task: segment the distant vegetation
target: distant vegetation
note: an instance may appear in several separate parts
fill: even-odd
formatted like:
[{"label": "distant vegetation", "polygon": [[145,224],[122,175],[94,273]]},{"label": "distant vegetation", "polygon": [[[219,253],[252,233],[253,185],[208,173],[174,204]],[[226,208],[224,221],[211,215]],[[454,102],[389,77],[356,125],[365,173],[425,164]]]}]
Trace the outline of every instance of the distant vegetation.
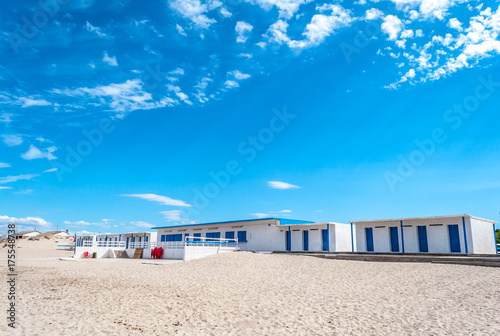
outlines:
[{"label": "distant vegetation", "polygon": [[500,244],[500,229],[496,229],[496,240],[497,244]]}]

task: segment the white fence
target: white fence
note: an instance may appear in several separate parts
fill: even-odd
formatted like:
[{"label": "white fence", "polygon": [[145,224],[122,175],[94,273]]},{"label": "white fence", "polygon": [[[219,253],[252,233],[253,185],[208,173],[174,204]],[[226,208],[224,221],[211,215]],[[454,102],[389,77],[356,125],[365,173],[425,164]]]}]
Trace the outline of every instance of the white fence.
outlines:
[{"label": "white fence", "polygon": [[144,249],[142,258],[152,258],[151,253],[154,248],[161,247],[163,250],[162,258],[173,259],[179,259],[190,260],[210,255],[239,250],[237,239],[202,237],[187,236],[184,241],[136,242],[129,242],[127,247],[126,241],[118,241],[114,240],[102,241],[83,241],[76,248],[75,256],[81,257],[85,252],[93,253],[97,251],[97,258],[114,257],[113,250],[120,249],[126,249],[129,256],[131,258],[130,250],[134,250],[138,248]]}]

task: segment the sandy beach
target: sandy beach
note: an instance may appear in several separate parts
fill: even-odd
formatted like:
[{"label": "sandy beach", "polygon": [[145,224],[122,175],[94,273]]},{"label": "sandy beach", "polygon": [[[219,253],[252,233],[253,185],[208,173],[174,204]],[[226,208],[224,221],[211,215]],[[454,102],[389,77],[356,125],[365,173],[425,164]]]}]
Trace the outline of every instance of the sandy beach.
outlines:
[{"label": "sandy beach", "polygon": [[[73,255],[70,251],[55,250],[57,242],[53,239],[36,241],[18,240],[18,297],[17,301],[18,317],[16,335],[331,335],[500,335],[500,316],[498,312],[500,300],[500,269],[472,266],[406,263],[378,263],[332,260],[297,255],[259,254],[244,252],[226,253],[189,262],[166,262],[162,265],[142,264],[143,260],[114,260],[110,259],[69,261],[61,261],[56,257]],[[0,328],[1,335],[13,335],[4,320]],[[6,264],[6,248],[1,248],[1,262]],[[2,295],[2,307],[7,307],[6,295]]]}]

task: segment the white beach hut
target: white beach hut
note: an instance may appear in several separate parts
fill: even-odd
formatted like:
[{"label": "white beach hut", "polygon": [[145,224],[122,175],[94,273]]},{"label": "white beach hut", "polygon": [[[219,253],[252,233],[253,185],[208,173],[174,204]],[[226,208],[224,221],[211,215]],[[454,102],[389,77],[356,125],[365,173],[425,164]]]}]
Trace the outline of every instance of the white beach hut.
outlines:
[{"label": "white beach hut", "polygon": [[454,253],[477,254],[496,254],[494,227],[495,221],[464,214],[460,215],[406,218],[371,220],[353,221],[357,240],[356,247],[356,252],[413,253]]}]

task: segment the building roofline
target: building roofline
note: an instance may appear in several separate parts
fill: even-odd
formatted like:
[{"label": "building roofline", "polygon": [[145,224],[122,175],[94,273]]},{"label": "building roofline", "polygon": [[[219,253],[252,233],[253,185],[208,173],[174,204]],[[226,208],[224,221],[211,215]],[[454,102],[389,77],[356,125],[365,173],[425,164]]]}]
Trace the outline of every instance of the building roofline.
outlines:
[{"label": "building roofline", "polygon": [[310,226],[321,225],[330,224],[337,225],[335,224],[344,225],[349,225],[348,223],[330,222],[311,222],[313,223],[293,224],[283,224],[279,226]]},{"label": "building roofline", "polygon": [[271,220],[276,220],[280,221],[280,225],[297,224],[304,224],[315,223],[310,221],[299,220],[284,218],[269,217],[267,218],[250,219],[242,220],[237,220],[217,222],[190,224],[174,225],[170,226],[154,227],[151,229],[166,229],[171,228],[188,227],[201,226],[214,225],[227,224],[247,222],[253,222]]},{"label": "building roofline", "polygon": [[446,218],[467,217],[493,223],[493,224],[497,224],[499,222],[492,220],[483,218],[466,214],[459,214],[455,215],[434,216],[416,217],[403,218],[383,219],[369,220],[349,221],[352,223],[357,224],[357,223],[361,224],[365,223],[382,222],[402,221],[409,220],[414,220],[433,219],[437,219],[435,220]]}]

